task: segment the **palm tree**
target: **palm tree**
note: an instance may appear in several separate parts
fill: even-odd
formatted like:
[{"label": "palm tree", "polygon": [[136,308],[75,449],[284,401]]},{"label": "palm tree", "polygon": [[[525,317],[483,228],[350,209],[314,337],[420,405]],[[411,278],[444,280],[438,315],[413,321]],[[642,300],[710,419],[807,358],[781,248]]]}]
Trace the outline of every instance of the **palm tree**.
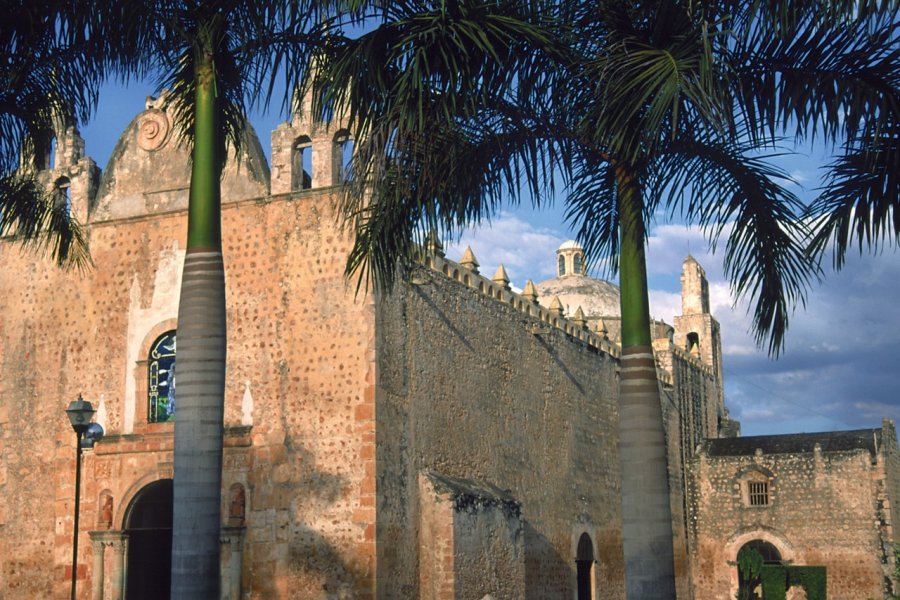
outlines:
[{"label": "palm tree", "polygon": [[0,27],[0,52],[4,58],[0,66],[0,80],[4,81],[0,93],[0,236],[12,234],[39,251],[48,251],[60,266],[82,267],[89,263],[87,244],[80,226],[68,213],[66,206],[55,201],[34,177],[51,151],[52,143],[58,131],[73,123],[77,117],[87,118],[94,103],[93,86],[84,84],[98,82],[97,66],[80,53],[84,39],[73,15],[68,14],[62,2],[18,3],[5,17]]},{"label": "palm tree", "polygon": [[318,9],[321,2],[245,2],[237,0],[179,2],[116,3],[98,2],[89,7],[92,52],[101,57],[107,73],[126,78],[153,73],[161,74],[161,87],[168,87],[182,138],[192,151],[186,252],[178,314],[178,402],[175,425],[172,567],[172,598],[214,598],[219,596],[220,521],[226,345],[225,280],[222,249],[220,178],[229,153],[237,155],[243,137],[245,105],[269,103],[276,75],[285,77],[289,94],[307,66],[319,26]]},{"label": "palm tree", "polygon": [[632,4],[615,1],[551,2],[461,0],[456,2],[403,2],[381,15],[381,25],[355,39],[334,37],[330,57],[319,74],[319,99],[323,113],[333,106],[344,106],[359,144],[344,207],[358,235],[347,268],[389,290],[395,276],[397,257],[408,267],[428,232],[435,229],[447,236],[492,215],[503,202],[543,201],[556,169],[567,186],[562,195],[588,254],[603,259],[620,275],[623,348],[620,411],[623,532],[627,597],[637,599],[676,597],[665,439],[651,340],[645,253],[646,227],[659,207],[704,227],[714,245],[724,235],[725,268],[736,296],[752,300],[755,338],[775,356],[781,351],[792,308],[802,301],[818,267],[805,248],[809,233],[801,220],[802,204],[783,184],[789,177],[768,161],[784,142],[780,136],[846,144],[817,206],[835,213],[816,239],[826,239],[855,222],[857,235],[894,235],[900,232],[896,151],[900,70],[896,2],[775,1],[762,3],[660,0]]}]

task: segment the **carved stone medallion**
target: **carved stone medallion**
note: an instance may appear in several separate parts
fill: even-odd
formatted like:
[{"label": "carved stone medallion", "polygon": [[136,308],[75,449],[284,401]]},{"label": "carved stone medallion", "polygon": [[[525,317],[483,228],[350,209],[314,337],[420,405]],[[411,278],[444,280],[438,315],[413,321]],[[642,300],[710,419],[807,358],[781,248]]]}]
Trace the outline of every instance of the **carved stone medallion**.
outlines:
[{"label": "carved stone medallion", "polygon": [[162,147],[167,141],[171,127],[168,119],[165,113],[160,110],[152,109],[144,112],[138,119],[138,126],[137,141],[139,146],[146,151],[155,151]]}]

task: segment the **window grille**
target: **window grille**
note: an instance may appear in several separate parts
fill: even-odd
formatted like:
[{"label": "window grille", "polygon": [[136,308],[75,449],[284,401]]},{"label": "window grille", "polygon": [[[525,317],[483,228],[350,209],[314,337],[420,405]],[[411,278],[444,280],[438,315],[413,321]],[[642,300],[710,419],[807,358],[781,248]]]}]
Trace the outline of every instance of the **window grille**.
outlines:
[{"label": "window grille", "polygon": [[768,489],[768,482],[748,482],[749,492],[749,500],[750,506],[766,506],[769,504]]}]

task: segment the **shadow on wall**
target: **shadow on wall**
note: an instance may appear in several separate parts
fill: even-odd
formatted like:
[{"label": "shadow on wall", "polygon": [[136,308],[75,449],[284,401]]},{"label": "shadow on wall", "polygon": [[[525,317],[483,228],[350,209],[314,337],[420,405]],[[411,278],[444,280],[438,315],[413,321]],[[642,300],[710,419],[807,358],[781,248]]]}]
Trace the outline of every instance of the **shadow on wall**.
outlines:
[{"label": "shadow on wall", "polygon": [[268,551],[261,545],[253,549],[254,557],[254,592],[266,597],[334,598],[355,597],[359,584],[365,577],[365,564],[351,565],[348,558],[362,539],[363,533],[345,525],[351,520],[341,507],[355,490],[345,475],[317,471],[315,456],[309,449],[287,434],[281,444],[272,444],[267,451],[269,462],[255,465],[252,483],[255,500],[250,503],[254,507],[253,526],[268,530],[261,533],[277,558],[273,561],[262,558]]},{"label": "shadow on wall", "polygon": [[573,594],[574,575],[572,573],[574,562],[564,560],[546,537],[532,527],[530,523],[524,522],[525,540],[525,584],[526,600],[544,600],[548,598],[571,598]]},{"label": "shadow on wall", "polygon": [[355,597],[357,583],[365,578],[363,569],[347,563],[344,556],[320,533],[304,525],[298,525],[294,529],[289,550],[289,558],[292,576],[296,573],[302,581],[309,582],[306,589],[291,588],[291,593],[298,594],[298,597],[317,597],[323,595],[330,598],[348,598]]}]

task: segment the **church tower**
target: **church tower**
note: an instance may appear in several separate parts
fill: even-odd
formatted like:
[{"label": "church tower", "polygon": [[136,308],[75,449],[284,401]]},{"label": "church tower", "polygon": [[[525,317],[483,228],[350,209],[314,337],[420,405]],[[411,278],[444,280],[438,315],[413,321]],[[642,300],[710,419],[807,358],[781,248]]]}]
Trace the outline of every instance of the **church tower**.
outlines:
[{"label": "church tower", "polygon": [[691,255],[684,260],[681,279],[682,297],[682,314],[675,317],[675,330],[674,343],[710,367],[718,381],[722,382],[722,359],[720,326],[717,320],[710,314],[709,288],[704,269]]},{"label": "church tower", "polygon": [[95,196],[99,182],[100,171],[93,159],[85,156],[85,143],[74,126],[59,128],[51,155],[40,165],[41,171],[37,178],[52,195],[56,203],[65,206],[69,214],[82,224],[87,223],[92,202]]}]

